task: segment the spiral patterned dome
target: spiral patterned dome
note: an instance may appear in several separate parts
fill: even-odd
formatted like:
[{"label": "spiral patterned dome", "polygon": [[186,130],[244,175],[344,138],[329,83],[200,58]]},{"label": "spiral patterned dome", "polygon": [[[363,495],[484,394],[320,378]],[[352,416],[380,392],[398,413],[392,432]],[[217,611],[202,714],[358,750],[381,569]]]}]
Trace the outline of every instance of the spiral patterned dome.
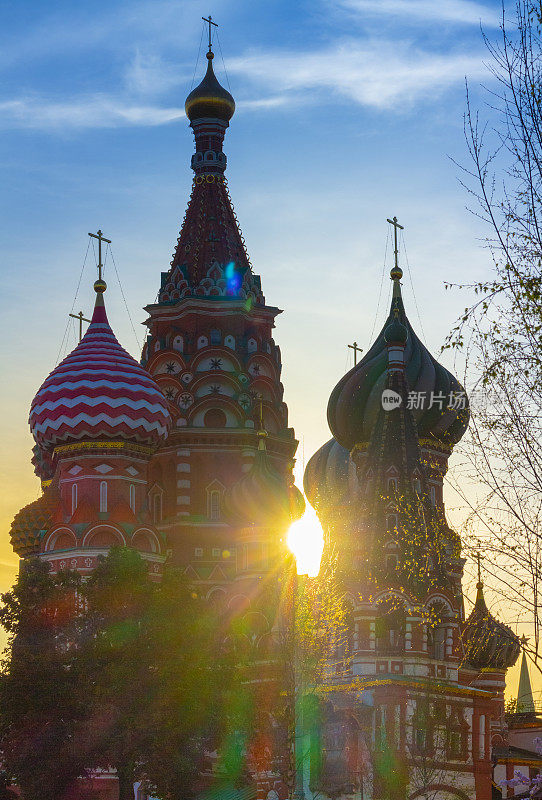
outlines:
[{"label": "spiral patterned dome", "polygon": [[214,73],[212,62],[214,55],[211,51],[207,53],[208,63],[207,72],[201,83],[189,94],[185,102],[185,111],[190,122],[196,119],[205,118],[219,119],[228,123],[235,111],[235,102],[231,94],[220,85]]},{"label": "spiral patterned dome", "polygon": [[232,486],[226,498],[226,505],[229,517],[239,524],[267,527],[282,527],[301,517],[305,509],[305,502],[302,494],[294,484],[289,484],[284,476],[279,475],[270,464],[268,456],[261,439],[260,446],[256,454],[255,462],[251,470]]},{"label": "spiral patterned dome", "polygon": [[348,502],[354,493],[357,482],[355,468],[348,450],[340,445],[335,439],[330,439],[309,459],[305,471],[303,481],[305,495],[313,507],[318,511],[324,511],[328,508],[337,507]]},{"label": "spiral patterned dome", "polygon": [[48,529],[52,523],[53,515],[59,502],[50,488],[39,498],[21,509],[14,518],[10,530],[10,538],[13,549],[21,558],[39,551],[40,547],[40,531]]},{"label": "spiral patterned dome", "polygon": [[128,440],[155,446],[166,437],[171,422],[166,401],[152,378],[119,344],[109,325],[102,296],[106,284],[97,282],[95,287],[98,294],[92,320],[82,341],[51,373],[38,391],[31,405],[29,420],[31,431],[39,447],[49,451],[59,445],[84,440]]},{"label": "spiral patterned dome", "polygon": [[[404,338],[403,327],[407,333],[404,354],[408,390],[425,399],[421,407],[412,409],[420,439],[432,439],[450,449],[461,439],[468,425],[469,417],[468,401],[464,389],[456,378],[434,358],[416,335],[406,315],[400,291],[399,277],[394,277],[394,295],[390,313],[377,339],[363,358],[338,383],[332,392],[328,404],[328,423],[335,438],[344,447],[350,450],[357,444],[369,441],[380,409],[382,392],[386,387],[388,364],[387,344],[391,338]],[[465,402],[465,408],[447,408],[451,396]],[[431,396],[442,399],[442,410],[438,401],[431,402]]]},{"label": "spiral patterned dome", "polygon": [[477,596],[474,608],[465,623],[462,636],[463,641],[465,662],[470,666],[476,669],[494,669],[503,670],[513,666],[517,660],[521,649],[519,639],[508,626],[495,619],[490,613],[486,605],[483,593],[483,585],[480,581],[477,585]]}]

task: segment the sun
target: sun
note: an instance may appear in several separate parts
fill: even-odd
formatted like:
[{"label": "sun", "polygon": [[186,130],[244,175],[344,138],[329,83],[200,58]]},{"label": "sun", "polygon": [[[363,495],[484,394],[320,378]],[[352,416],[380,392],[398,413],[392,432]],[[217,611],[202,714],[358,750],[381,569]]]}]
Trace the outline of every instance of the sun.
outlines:
[{"label": "sun", "polygon": [[293,552],[297,563],[297,570],[299,574],[306,574],[312,577],[318,574],[324,541],[322,527],[314,510],[307,504],[304,515],[290,526],[287,540],[289,549]]}]

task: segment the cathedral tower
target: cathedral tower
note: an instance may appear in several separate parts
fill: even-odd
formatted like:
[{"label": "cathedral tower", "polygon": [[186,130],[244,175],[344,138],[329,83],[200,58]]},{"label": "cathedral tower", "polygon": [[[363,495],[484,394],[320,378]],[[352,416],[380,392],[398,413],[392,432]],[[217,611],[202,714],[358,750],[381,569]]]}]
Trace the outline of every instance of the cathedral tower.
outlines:
[{"label": "cathedral tower", "polygon": [[29,422],[36,443],[34,459],[37,474],[42,478],[43,496],[18,512],[12,524],[11,539],[15,551],[23,558],[36,555],[50,563],[52,571],[70,568],[87,576],[112,545],[126,545],[138,550],[149,563],[151,575],[160,576],[167,552],[164,537],[152,523],[148,511],[148,465],[154,449],[166,438],[171,421],[166,401],[151,376],[120,346],[108,322],[104,302],[105,282],[100,278],[94,285],[97,295],[93,316],[86,333],[76,348],[51,372],[38,391],[32,403]]},{"label": "cathedral tower", "polygon": [[[443,482],[451,452],[464,433],[469,421],[468,398],[456,378],[437,362],[417,336],[404,310],[396,246],[396,263],[390,274],[393,286],[391,309],[380,334],[361,361],[340,380],[328,400],[328,422],[334,438],[312,457],[305,472],[305,492],[317,510],[326,533],[325,558],[336,550],[340,575],[353,612],[349,644],[337,654],[327,713],[332,733],[341,720],[342,740],[329,734],[323,775],[347,774],[340,796],[348,797],[352,787],[362,788],[364,798],[399,800],[422,797],[491,800],[491,736],[502,729],[504,672],[517,658],[520,647],[512,631],[489,615],[480,589],[476,607],[465,624],[462,590],[463,564],[460,539],[447,523],[443,498]],[[344,758],[345,751],[359,754],[353,765]]]},{"label": "cathedral tower", "polygon": [[[225,174],[227,160],[223,148],[224,136],[236,107],[232,95],[220,85],[213,71],[213,53],[209,45],[206,77],[187,97],[185,108],[196,141],[191,163],[194,174],[192,191],[169,271],[163,273],[157,303],[147,306],[149,333],[141,359],[166,396],[173,425],[168,438],[151,463],[154,523],[167,535],[174,562],[187,568],[189,575],[221,599],[224,587],[244,576],[249,568],[246,553],[259,550],[258,563],[263,573],[267,568],[267,543],[247,548],[248,527],[272,529],[275,540],[283,536],[292,516],[269,519],[275,488],[265,495],[261,472],[264,457],[268,474],[290,496],[297,516],[302,510],[292,476],[293,459],[297,445],[283,399],[280,350],[273,338],[274,321],[280,310],[266,304],[259,278],[252,269],[229,195]],[[254,470],[261,497],[257,508],[249,496],[247,500],[248,521],[231,512],[228,496],[235,483]],[[266,433],[264,454],[259,446],[258,426]]]}]

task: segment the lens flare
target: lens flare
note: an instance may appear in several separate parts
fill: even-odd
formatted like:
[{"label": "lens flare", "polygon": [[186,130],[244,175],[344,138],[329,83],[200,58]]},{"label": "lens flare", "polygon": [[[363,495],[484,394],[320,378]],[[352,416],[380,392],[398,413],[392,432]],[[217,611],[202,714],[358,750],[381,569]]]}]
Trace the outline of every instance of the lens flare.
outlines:
[{"label": "lens flare", "polygon": [[241,284],[241,275],[236,271],[234,262],[229,262],[225,268],[225,275],[226,279],[227,291],[233,294],[237,294],[240,288]]},{"label": "lens flare", "polygon": [[287,540],[289,549],[293,552],[297,563],[297,570],[299,574],[306,574],[313,577],[318,574],[324,541],[322,527],[314,510],[307,504],[304,515],[290,526]]}]

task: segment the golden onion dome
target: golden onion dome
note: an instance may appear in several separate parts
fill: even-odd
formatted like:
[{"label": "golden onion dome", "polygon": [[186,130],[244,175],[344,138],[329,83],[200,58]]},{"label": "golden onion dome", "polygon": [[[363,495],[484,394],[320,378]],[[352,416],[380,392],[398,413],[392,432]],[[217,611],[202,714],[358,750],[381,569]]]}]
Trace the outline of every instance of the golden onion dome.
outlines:
[{"label": "golden onion dome", "polygon": [[464,626],[462,636],[464,651],[464,658],[467,665],[476,669],[489,669],[504,670],[514,665],[520,653],[520,642],[518,637],[508,626],[494,618],[489,611],[485,602],[483,591],[483,585],[480,580],[477,585],[477,596],[475,605]]},{"label": "golden onion dome", "polygon": [[206,74],[202,81],[188,96],[185,103],[185,109],[187,116],[191,123],[195,120],[204,118],[221,120],[228,123],[235,111],[235,102],[231,94],[220,85],[214,73],[212,62],[215,55],[211,52],[207,52],[208,65]]},{"label": "golden onion dome", "polygon": [[14,550],[21,558],[40,551],[40,531],[46,530],[51,526],[53,515],[57,505],[54,492],[49,488],[36,500],[22,508],[16,515],[11,525],[10,534],[11,543]]},{"label": "golden onion dome", "polygon": [[280,528],[301,517],[305,509],[305,502],[302,494],[297,487],[284,476],[279,474],[271,465],[262,439],[252,469],[233,485],[226,498],[227,511],[232,521],[246,525],[256,525],[262,527]]}]

